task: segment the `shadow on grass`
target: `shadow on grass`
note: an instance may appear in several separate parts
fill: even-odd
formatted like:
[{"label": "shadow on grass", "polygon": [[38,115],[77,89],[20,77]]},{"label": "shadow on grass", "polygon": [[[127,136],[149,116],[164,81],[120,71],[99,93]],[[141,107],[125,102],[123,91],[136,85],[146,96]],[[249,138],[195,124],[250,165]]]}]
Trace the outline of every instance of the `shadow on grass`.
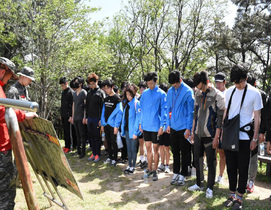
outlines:
[{"label": "shadow on grass", "polygon": [[[105,196],[105,193],[112,193],[117,192],[118,199],[104,198],[108,206],[114,208],[126,208],[130,209],[142,204],[147,204],[147,209],[218,209],[224,209],[223,204],[229,194],[228,187],[226,186],[219,187],[215,184],[214,189],[214,198],[210,199],[206,199],[205,195],[205,191],[199,192],[190,192],[186,189],[195,183],[195,178],[189,178],[186,182],[185,186],[176,186],[170,185],[170,181],[172,174],[159,174],[159,180],[155,182],[150,178],[148,184],[145,184],[141,178],[143,174],[143,170],[136,168],[135,174],[131,175],[124,175],[122,171],[126,168],[127,164],[118,164],[117,167],[110,166],[103,163],[106,160],[107,156],[102,156],[100,161],[96,163],[87,160],[89,153],[85,158],[80,159],[69,154],[67,156],[73,171],[80,174],[79,182],[89,186],[96,184],[98,187],[93,187],[88,190],[89,195]],[[264,200],[260,200],[259,198],[245,198],[248,196],[245,196],[244,205],[246,209],[263,209],[270,205],[271,203],[268,199]],[[207,186],[205,182],[203,186]]]}]

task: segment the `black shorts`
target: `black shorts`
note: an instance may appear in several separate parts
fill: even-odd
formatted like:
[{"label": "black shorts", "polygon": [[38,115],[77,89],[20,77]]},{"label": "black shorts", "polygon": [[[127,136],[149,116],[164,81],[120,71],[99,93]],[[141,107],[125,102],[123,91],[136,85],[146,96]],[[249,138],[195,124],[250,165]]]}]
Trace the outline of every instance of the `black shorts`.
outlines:
[{"label": "black shorts", "polygon": [[138,139],[143,139],[144,137],[143,133],[141,133],[138,137]]},{"label": "black shorts", "polygon": [[151,132],[143,130],[144,140],[147,142],[151,141],[153,144],[158,144],[159,142],[157,137],[158,133],[159,132]]},{"label": "black shorts", "polygon": [[163,135],[159,136],[159,145],[168,146],[170,145],[170,134],[166,133],[163,133]]}]

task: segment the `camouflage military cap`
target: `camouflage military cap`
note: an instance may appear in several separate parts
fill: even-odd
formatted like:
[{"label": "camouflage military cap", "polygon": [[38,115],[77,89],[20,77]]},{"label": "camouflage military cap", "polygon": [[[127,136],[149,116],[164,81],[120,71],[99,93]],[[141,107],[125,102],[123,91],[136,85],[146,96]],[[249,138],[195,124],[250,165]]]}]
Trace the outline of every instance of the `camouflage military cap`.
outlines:
[{"label": "camouflage military cap", "polygon": [[12,79],[17,80],[18,78],[18,77],[15,73],[15,69],[16,67],[14,63],[8,59],[4,57],[0,57],[0,67],[6,70],[8,70],[12,72]]},{"label": "camouflage military cap", "polygon": [[23,67],[21,71],[21,72],[18,73],[18,75],[21,75],[26,77],[32,80],[33,81],[35,81],[34,74],[34,72],[32,68],[28,67]]}]

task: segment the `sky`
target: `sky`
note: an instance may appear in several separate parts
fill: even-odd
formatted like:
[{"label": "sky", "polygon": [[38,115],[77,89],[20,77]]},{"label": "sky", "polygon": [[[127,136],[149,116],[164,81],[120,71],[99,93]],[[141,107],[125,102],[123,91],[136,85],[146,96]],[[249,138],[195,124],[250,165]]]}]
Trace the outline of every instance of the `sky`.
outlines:
[{"label": "sky", "polygon": [[[100,21],[107,17],[108,17],[111,19],[114,15],[120,11],[120,10],[125,4],[129,0],[89,0],[91,1],[86,1],[86,4],[91,6],[92,7],[99,7],[102,9],[101,10],[96,12],[91,15],[91,20],[94,21]],[[228,15],[224,18],[224,21],[229,25],[227,26],[232,27],[234,23],[234,19],[236,15],[236,6],[232,4],[230,0],[228,0],[228,8],[227,6],[228,13],[227,11]]]}]

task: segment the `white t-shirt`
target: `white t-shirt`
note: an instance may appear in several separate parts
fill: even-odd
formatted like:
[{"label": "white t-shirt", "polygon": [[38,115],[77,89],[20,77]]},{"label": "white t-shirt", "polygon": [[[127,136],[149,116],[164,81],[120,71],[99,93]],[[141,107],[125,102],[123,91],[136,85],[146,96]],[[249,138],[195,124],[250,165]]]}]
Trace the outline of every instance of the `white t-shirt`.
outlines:
[{"label": "white t-shirt", "polygon": [[[254,117],[254,111],[261,110],[263,107],[261,96],[260,92],[254,87],[249,84],[246,85],[248,85],[247,90],[240,114],[240,128],[245,125],[251,122]],[[240,90],[236,88],[236,89],[232,97],[231,108],[230,106],[229,115],[229,119],[231,119],[235,117],[239,112],[244,89]],[[226,92],[225,97],[225,108],[227,108],[229,103],[230,97],[235,86],[231,86]],[[239,131],[239,139],[242,140],[249,140],[249,136],[244,132]]]}]

